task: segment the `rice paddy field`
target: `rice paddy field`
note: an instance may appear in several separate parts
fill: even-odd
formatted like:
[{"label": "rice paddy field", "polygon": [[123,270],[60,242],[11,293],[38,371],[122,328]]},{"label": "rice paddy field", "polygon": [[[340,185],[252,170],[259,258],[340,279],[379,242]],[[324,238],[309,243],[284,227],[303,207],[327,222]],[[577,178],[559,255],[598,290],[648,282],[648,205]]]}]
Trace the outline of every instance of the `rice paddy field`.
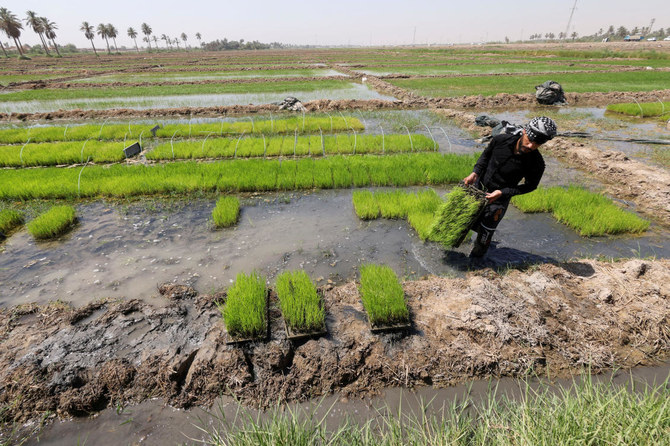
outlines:
[{"label": "rice paddy field", "polygon": [[[53,415],[81,418],[101,412],[100,423],[120,424],[135,404],[157,417],[136,417],[137,430],[153,430],[173,416],[157,406],[208,407],[218,398],[256,410],[291,403],[311,404],[320,399],[394,395],[398,388],[413,388],[429,398],[446,386],[493,377],[564,376],[658,363],[668,359],[670,252],[669,184],[670,45],[556,45],[309,49],[219,52],[179,51],[94,56],[85,52],[61,58],[0,59],[0,285],[0,435],[0,445],[38,436],[43,444],[78,443],[73,422],[52,424]],[[484,259],[471,260],[472,234],[454,249],[455,229],[440,231],[440,222],[452,221],[455,211],[444,203],[459,194],[458,182],[471,173],[490,129],[474,126],[474,117],[483,114],[519,125],[540,114],[556,120],[560,135],[540,150],[547,166],[539,190],[514,198]],[[481,427],[509,416],[556,410],[558,402],[546,395],[522,401],[526,406],[488,404],[488,418],[463,412],[453,422],[422,431],[417,418],[380,418],[390,432],[341,420],[348,430],[389,444],[441,442],[461,428],[475,439],[503,438]],[[191,435],[210,444],[249,444],[253,428],[275,436],[296,428],[302,418],[282,418],[261,410],[255,423],[227,426],[227,435],[215,437],[216,421]],[[658,438],[667,430],[668,410],[653,395],[646,397],[642,415],[621,394],[621,421],[630,414]],[[535,86],[549,79],[562,83],[569,103],[565,107],[535,104]],[[134,433],[120,429],[95,444],[132,443]],[[556,431],[549,443],[568,443],[582,427]],[[301,100],[303,110],[282,110],[279,103],[289,96]],[[576,391],[612,399],[608,389],[596,385]],[[390,434],[405,421],[416,429],[392,440]],[[314,434],[323,424],[300,425]],[[643,438],[633,427],[628,438]],[[563,393],[565,405],[578,405]]]}]

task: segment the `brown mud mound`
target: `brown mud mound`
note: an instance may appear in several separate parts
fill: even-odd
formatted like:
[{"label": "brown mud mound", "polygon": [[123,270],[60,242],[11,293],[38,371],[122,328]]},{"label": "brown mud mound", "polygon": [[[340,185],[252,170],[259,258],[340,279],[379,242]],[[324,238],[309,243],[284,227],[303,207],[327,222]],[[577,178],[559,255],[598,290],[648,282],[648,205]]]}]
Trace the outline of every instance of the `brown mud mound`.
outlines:
[{"label": "brown mud mound", "polygon": [[228,337],[214,301],[225,296],[195,296],[186,288],[170,288],[181,296],[162,309],[138,301],[98,302],[77,311],[61,303],[16,307],[0,313],[0,401],[5,421],[25,421],[50,411],[67,417],[93,413],[111,404],[161,397],[179,407],[210,403],[222,393],[231,393],[254,405],[265,406],[274,402],[303,400],[336,391],[359,396],[373,394],[386,386],[449,385],[474,377],[520,376],[531,370],[540,373],[565,374],[577,372],[589,364],[595,370],[617,366],[629,367],[666,357],[670,346],[670,260],[609,263],[588,260],[564,264],[544,264],[526,271],[513,270],[501,276],[489,270],[471,273],[464,279],[432,278],[403,284],[415,328],[407,335],[371,335],[355,284],[323,289],[327,313],[327,337],[294,344],[286,340],[276,302],[272,301],[271,320],[272,342],[242,346],[227,346]]}]

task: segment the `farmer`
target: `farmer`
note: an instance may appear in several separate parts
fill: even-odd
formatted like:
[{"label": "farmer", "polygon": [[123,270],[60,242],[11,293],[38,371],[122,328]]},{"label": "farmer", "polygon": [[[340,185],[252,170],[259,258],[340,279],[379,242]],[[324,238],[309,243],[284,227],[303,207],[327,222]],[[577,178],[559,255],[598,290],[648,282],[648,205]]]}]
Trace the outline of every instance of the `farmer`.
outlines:
[{"label": "farmer", "polygon": [[[494,137],[479,158],[471,174],[463,180],[466,185],[473,185],[485,192],[488,202],[479,218],[473,226],[473,230],[478,233],[474,246],[470,254],[471,257],[483,257],[488,249],[496,228],[502,219],[513,196],[530,192],[536,189],[544,172],[545,164],[542,156],[537,149],[541,145],[555,136],[557,132],[556,124],[552,119],[545,117],[534,117],[527,125],[509,133],[502,133]],[[519,184],[523,178],[523,184]]]}]

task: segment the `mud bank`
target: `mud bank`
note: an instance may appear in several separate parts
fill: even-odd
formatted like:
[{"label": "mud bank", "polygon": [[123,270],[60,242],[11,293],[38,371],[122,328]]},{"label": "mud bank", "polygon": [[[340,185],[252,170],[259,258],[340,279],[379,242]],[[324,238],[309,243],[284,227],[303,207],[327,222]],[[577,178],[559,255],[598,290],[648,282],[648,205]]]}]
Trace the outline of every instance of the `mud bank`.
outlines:
[{"label": "mud bank", "polygon": [[209,403],[222,394],[232,394],[249,404],[262,407],[281,401],[300,401],[337,391],[344,395],[375,395],[385,387],[448,386],[475,377],[520,376],[531,370],[541,374],[549,372],[554,376],[575,373],[588,364],[596,371],[616,366],[629,367],[646,364],[667,356],[670,345],[670,260],[613,262],[583,261],[541,265],[526,271],[512,270],[502,276],[488,270],[470,273],[463,279],[436,278],[403,283],[414,327],[407,336],[370,334],[355,283],[322,287],[327,313],[328,336],[295,345],[286,340],[274,295],[271,299],[271,342],[237,347],[227,345],[228,337],[214,301],[225,300],[225,294],[197,296],[189,286],[170,285],[158,288],[172,303],[160,309],[138,301],[99,301],[78,309],[59,302],[44,306],[24,305],[0,313],[0,404],[6,408],[5,420],[25,421],[50,411],[63,417],[88,415],[118,403],[162,397],[177,408]]}]

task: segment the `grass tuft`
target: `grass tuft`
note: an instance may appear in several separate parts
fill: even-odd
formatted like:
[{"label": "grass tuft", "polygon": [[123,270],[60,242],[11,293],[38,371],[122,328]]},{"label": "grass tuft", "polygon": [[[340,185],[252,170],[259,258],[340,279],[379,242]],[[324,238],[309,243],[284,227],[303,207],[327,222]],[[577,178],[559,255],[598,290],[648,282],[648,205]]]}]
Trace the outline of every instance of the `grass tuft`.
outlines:
[{"label": "grass tuft", "polygon": [[68,231],[76,222],[76,214],[75,210],[72,206],[64,205],[53,207],[30,222],[27,226],[28,230],[35,239],[47,239],[54,238]]},{"label": "grass tuft", "polygon": [[609,234],[632,233],[640,233],[647,230],[650,223],[634,214],[617,206],[607,197],[576,186],[569,186],[568,188],[558,187],[545,188],[541,187],[531,193],[514,197],[512,203],[524,212],[530,213],[545,212],[551,212],[557,220],[576,230],[581,236],[601,236]]},{"label": "grass tuft", "polygon": [[238,220],[240,207],[239,199],[237,197],[229,196],[222,196],[217,202],[215,207],[212,212],[212,217],[216,228],[220,228],[229,227],[235,224]]},{"label": "grass tuft", "polygon": [[325,328],[325,313],[321,299],[318,294],[315,286],[311,281],[308,275],[303,270],[293,271],[288,271],[281,274],[277,277],[276,287],[281,310],[288,327],[295,332],[308,332],[323,331]]},{"label": "grass tuft", "polygon": [[391,325],[405,323],[409,322],[409,312],[404,297],[404,292],[400,284],[396,275],[390,267],[386,266],[370,264],[361,266],[360,292],[361,298],[371,324],[373,327]]},{"label": "grass tuft", "polygon": [[246,339],[263,338],[267,332],[267,291],[264,278],[254,271],[250,276],[243,273],[238,274],[234,285],[228,289],[226,303],[218,305],[222,315],[229,335],[234,338]]}]

